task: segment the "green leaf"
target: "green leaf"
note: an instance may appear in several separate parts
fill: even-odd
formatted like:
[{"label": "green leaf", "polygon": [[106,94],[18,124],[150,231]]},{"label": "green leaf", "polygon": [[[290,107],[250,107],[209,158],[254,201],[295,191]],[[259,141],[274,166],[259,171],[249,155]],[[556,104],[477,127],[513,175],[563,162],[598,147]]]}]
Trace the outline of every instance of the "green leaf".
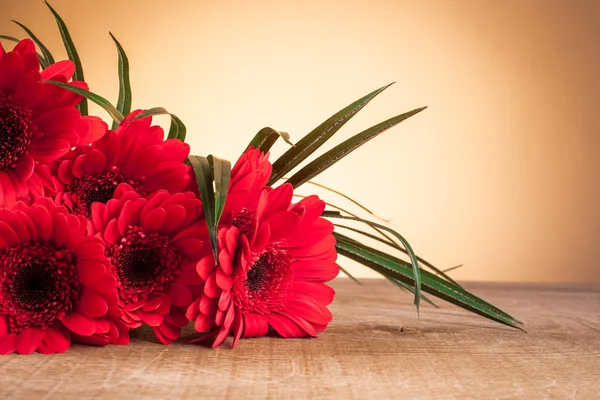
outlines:
[{"label": "green leaf", "polygon": [[20,41],[19,39],[11,36],[5,35],[0,35],[0,39],[2,39],[17,43],[21,42]]},{"label": "green leaf", "polygon": [[44,60],[39,60],[41,61],[43,69],[50,65],[56,63],[51,53],[48,49],[38,38],[31,30],[24,25],[17,21],[13,20],[11,21],[20,26],[30,37],[34,41],[41,51],[43,55]]},{"label": "green leaf", "polygon": [[[390,245],[394,245],[394,243],[392,237],[388,235],[383,231],[373,226],[368,225],[373,229],[373,230],[379,234],[388,241]],[[356,214],[341,207],[328,202],[325,202],[326,205],[330,207],[334,208],[347,214],[358,218],[359,216]],[[307,197],[307,196],[296,194],[292,196],[302,198]]]},{"label": "green leaf", "polygon": [[[390,222],[390,220],[381,217],[376,214],[368,208],[356,200],[345,194],[332,188],[322,184],[312,181],[306,181],[310,184],[319,187],[337,195],[349,201],[357,206],[374,217],[384,222]],[[282,178],[287,180],[289,178]]]},{"label": "green leaf", "polygon": [[[60,33],[62,39],[69,58],[75,65],[75,72],[73,78],[74,81],[85,81],[81,61],[68,29],[65,23],[58,13],[54,9],[46,0],[44,2],[53,14],[56,20]],[[88,115],[88,109],[87,100],[85,99],[78,105],[81,115]]]},{"label": "green leaf", "polygon": [[118,125],[123,121],[124,117],[109,101],[102,97],[96,94],[85,89],[73,86],[69,84],[50,80],[44,80],[44,82],[58,86],[70,91],[83,97],[93,102],[103,108]]},{"label": "green leaf", "polygon": [[231,168],[230,162],[210,155],[208,157],[194,156],[193,155],[188,157],[189,162],[193,169],[195,174],[202,202],[212,250],[215,262],[218,262],[218,224],[225,205],[229,184]]},{"label": "green leaf", "polygon": [[228,192],[231,172],[231,162],[209,155],[208,160],[210,165],[213,170],[215,203],[215,223],[217,227],[224,209]]},{"label": "green leaf", "polygon": [[345,124],[375,97],[392,84],[390,84],[378,89],[356,101],[332,116],[304,137],[292,148],[285,153],[273,163],[273,172],[268,185],[271,186],[313,153],[329,139]]},{"label": "green leaf", "polygon": [[295,145],[290,141],[290,137],[287,132],[279,131],[269,127],[265,127],[258,132],[251,141],[246,149],[247,151],[250,147],[259,148],[263,153],[267,153],[276,141],[280,137],[287,143],[292,146]]},{"label": "green leaf", "polygon": [[319,174],[346,156],[350,153],[378,135],[414,115],[424,110],[427,107],[422,107],[406,113],[396,116],[378,124],[356,135],[336,146],[332,149],[319,157],[304,167],[290,178],[286,181],[296,188]]},{"label": "green leaf", "polygon": [[[333,223],[335,227],[345,229],[353,232],[358,233],[369,238],[377,241],[404,253],[408,255],[408,253],[405,249],[393,242],[383,239],[379,237],[355,228],[344,225],[337,224]],[[417,255],[417,260],[422,264],[433,270],[436,274],[441,276],[454,284],[460,286],[457,282],[454,281],[451,277],[446,274],[447,270],[445,271],[441,270],[422,258]],[[368,223],[364,223],[367,225],[373,227]]]},{"label": "green leaf", "polygon": [[215,229],[215,199],[213,185],[214,178],[212,169],[207,158],[205,157],[190,155],[188,159],[193,169],[202,202],[209,235],[210,242],[215,261],[217,261],[217,248],[218,244],[217,237],[217,233]]},{"label": "green leaf", "polygon": [[[422,282],[424,291],[474,313],[503,324],[522,330],[520,326],[521,322],[499,309],[460,287],[442,279],[427,271],[422,271]],[[401,260],[370,247],[358,243],[338,233],[333,232],[336,239],[336,248],[339,254],[354,260],[377,271],[384,275],[389,276],[411,285],[414,283],[413,271],[409,264]]]},{"label": "green leaf", "polygon": [[[386,279],[403,290],[409,293],[414,294],[414,287],[404,282],[398,280],[389,276],[382,275],[386,278]],[[436,305],[433,301],[423,294],[421,294],[421,298],[426,302],[434,307],[439,309],[440,307]]]},{"label": "green leaf", "polygon": [[[19,39],[11,36],[4,35],[0,35],[0,39],[6,40],[12,42],[19,43],[20,41]],[[37,55],[40,62],[43,68],[47,67],[46,61],[43,55],[38,52]],[[5,52],[3,48],[1,50]]]},{"label": "green leaf", "polygon": [[337,265],[342,272],[343,273],[356,283],[360,285],[362,285],[362,283],[345,269],[340,265],[338,263]]},{"label": "green leaf", "polygon": [[343,216],[338,212],[329,212],[325,211],[321,216],[327,217],[344,219],[357,221],[369,224],[390,233],[394,236],[401,242],[410,258],[413,270],[414,282],[414,303],[418,312],[420,305],[421,283],[421,272],[416,255],[407,240],[401,235],[394,230],[374,222],[355,217]]},{"label": "green leaf", "polygon": [[[110,31],[109,34],[115,43],[118,53],[118,64],[119,86],[119,95],[117,105],[116,107],[119,112],[124,115],[128,115],[131,111],[132,98],[132,94],[129,71],[129,63],[128,58],[123,48],[119,42]],[[113,131],[119,125],[114,121],[112,127]]]},{"label": "green leaf", "polygon": [[135,116],[133,119],[134,120],[150,116],[165,115],[169,115],[171,119],[171,123],[168,135],[168,139],[176,138],[184,142],[186,137],[186,128],[182,121],[174,114],[170,113],[165,109],[161,107],[156,107],[144,111]]}]

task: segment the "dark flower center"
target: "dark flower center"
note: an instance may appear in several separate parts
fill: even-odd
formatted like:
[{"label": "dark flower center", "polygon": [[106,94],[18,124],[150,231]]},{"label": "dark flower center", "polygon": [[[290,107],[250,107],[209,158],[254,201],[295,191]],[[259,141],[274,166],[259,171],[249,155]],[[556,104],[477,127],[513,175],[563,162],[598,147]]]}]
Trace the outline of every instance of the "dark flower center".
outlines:
[{"label": "dark flower center", "polygon": [[15,169],[18,159],[26,153],[31,142],[35,126],[31,120],[32,112],[23,108],[14,102],[11,96],[0,93],[0,171],[9,172]]},{"label": "dark flower center", "polygon": [[293,280],[293,269],[290,255],[277,245],[270,245],[260,254],[256,256],[250,269],[246,273],[240,269],[234,272],[235,298],[237,305],[243,309],[256,313],[265,314],[280,310],[284,307],[288,292]]},{"label": "dark flower center", "polygon": [[119,291],[120,299],[126,303],[147,299],[151,293],[164,291],[177,275],[181,260],[181,256],[169,245],[169,238],[155,234],[145,235],[139,227],[132,227],[126,234],[122,241],[108,250],[108,254],[116,274],[119,284]]},{"label": "dark flower center", "polygon": [[0,310],[4,313],[9,315],[9,323],[11,332],[19,332],[31,326],[44,328],[53,324],[55,320],[73,308],[79,298],[79,285],[72,259],[71,253],[65,250],[57,250],[45,244],[35,244],[30,246],[11,248],[0,255]]},{"label": "dark flower center", "polygon": [[87,175],[80,179],[76,179],[65,189],[72,203],[73,212],[91,219],[91,210],[93,202],[99,202],[105,204],[111,200],[118,185],[122,183],[126,183],[133,187],[140,195],[145,195],[140,189],[140,182],[133,181],[117,170],[114,169],[95,176],[91,175]]}]

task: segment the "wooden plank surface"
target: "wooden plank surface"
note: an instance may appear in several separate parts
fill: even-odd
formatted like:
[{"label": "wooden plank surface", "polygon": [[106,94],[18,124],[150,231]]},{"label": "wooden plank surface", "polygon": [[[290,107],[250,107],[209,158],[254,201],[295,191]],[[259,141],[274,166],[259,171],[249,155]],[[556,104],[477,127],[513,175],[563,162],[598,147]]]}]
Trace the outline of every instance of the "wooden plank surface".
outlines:
[{"label": "wooden plank surface", "polygon": [[[467,284],[468,288],[525,322],[528,334],[492,323],[442,302],[440,310],[424,305],[419,319],[411,304],[411,298],[384,280],[367,280],[361,287],[346,279],[339,279],[332,283],[338,293],[332,308],[334,320],[329,329],[317,339],[288,340],[273,338],[243,339],[233,351],[228,344],[217,350],[185,344],[185,340],[168,346],[158,345],[147,330],[136,333],[132,345],[101,348],[74,346],[65,355],[0,356],[0,399],[97,399],[262,398],[430,398],[434,399],[455,398],[600,398],[600,285]],[[188,339],[194,333],[186,332]]]}]

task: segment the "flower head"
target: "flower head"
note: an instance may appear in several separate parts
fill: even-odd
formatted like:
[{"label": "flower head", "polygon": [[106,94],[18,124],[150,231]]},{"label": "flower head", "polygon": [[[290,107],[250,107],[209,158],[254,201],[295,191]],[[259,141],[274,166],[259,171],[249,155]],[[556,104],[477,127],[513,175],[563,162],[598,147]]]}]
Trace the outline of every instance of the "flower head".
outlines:
[{"label": "flower head", "polygon": [[188,172],[189,168],[184,162],[189,153],[189,146],[178,139],[164,140],[164,130],[158,126],[151,126],[151,117],[133,119],[140,111],[136,111],[128,116],[116,131],[109,131],[98,141],[89,146],[79,146],[65,156],[54,170],[61,185],[58,191],[57,199],[78,214],[91,217],[91,204],[95,202],[105,203],[112,198],[118,185],[125,182],[143,197],[162,188],[170,193],[177,193],[188,186],[190,178]]},{"label": "flower head", "polygon": [[152,326],[157,338],[164,343],[169,343],[179,337],[181,328],[187,325],[185,311],[201,287],[201,282],[195,271],[203,244],[204,221],[198,220],[202,213],[202,204],[190,191],[171,195],[165,190],[158,191],[143,199],[131,186],[120,184],[115,191],[114,198],[105,203],[94,203],[92,207],[92,227],[106,243],[106,251],[111,263],[111,270],[117,282],[119,305],[124,310],[123,320],[133,329],[145,323]]},{"label": "flower head", "polygon": [[0,209],[0,354],[16,353],[27,354],[37,351],[43,353],[58,353],[66,351],[72,341],[100,345],[128,342],[127,326],[120,320],[121,312],[117,305],[117,295],[114,279],[110,273],[108,260],[105,255],[103,243],[97,238],[85,236],[87,222],[85,218],[68,214],[66,208],[54,206],[46,197],[29,206],[18,202],[12,210]]},{"label": "flower head", "polygon": [[[12,51],[5,53],[0,44],[0,206],[10,206],[19,200],[30,201],[43,196],[46,190],[53,191],[54,185],[47,168],[41,165],[51,163],[68,152],[71,147],[80,143],[87,143],[100,137],[105,131],[104,125],[99,118],[81,116],[75,106],[81,101],[81,97],[54,85],[42,81],[53,80],[65,83],[71,78],[75,70],[74,64],[70,61],[58,62],[41,71],[34,43],[27,39],[20,42]],[[87,88],[84,82],[71,82],[75,86]]]},{"label": "flower head", "polygon": [[234,334],[234,345],[240,337],[264,336],[270,326],[283,337],[316,336],[317,332],[323,330],[331,320],[331,314],[326,306],[332,302],[335,291],[323,283],[334,278],[339,272],[336,262],[335,240],[332,234],[333,225],[320,216],[326,204],[315,196],[308,197],[296,204],[291,203],[293,191],[291,185],[285,184],[275,189],[266,188],[261,191],[256,210],[243,213],[244,218],[234,219],[231,225],[220,228],[218,235],[219,251],[217,264],[212,255],[204,257],[197,265],[197,272],[204,284],[202,296],[198,298],[189,306],[186,315],[194,323],[196,331],[209,333],[197,341],[214,338],[213,347],[221,345],[230,333]]}]

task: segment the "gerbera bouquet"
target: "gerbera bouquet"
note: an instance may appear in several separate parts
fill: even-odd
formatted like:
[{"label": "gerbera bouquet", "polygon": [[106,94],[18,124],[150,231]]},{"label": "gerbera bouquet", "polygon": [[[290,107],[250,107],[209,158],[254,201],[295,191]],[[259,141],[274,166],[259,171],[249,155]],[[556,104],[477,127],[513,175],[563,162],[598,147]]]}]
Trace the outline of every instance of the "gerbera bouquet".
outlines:
[{"label": "gerbera bouquet", "polygon": [[[73,342],[96,345],[129,344],[129,331],[147,324],[164,345],[179,339],[183,328],[191,324],[198,333],[187,340],[218,347],[233,335],[232,347],[242,338],[268,335],[269,331],[286,338],[317,336],[333,318],[327,307],[334,299],[334,290],[326,284],[340,274],[339,255],[372,268],[403,289],[412,292],[418,310],[421,299],[434,304],[422,291],[498,322],[520,329],[518,320],[467,291],[436,267],[416,255],[406,240],[390,227],[359,217],[317,197],[294,195],[295,190],[371,139],[425,109],[421,107],[386,120],[355,135],[308,163],[304,162],[389,84],[348,105],[293,145],[288,134],[267,127],[257,133],[234,165],[224,159],[191,155],[182,121],[161,107],[133,111],[128,58],[118,41],[113,37],[117,48],[120,90],[116,106],[90,90],[84,81],[82,65],[66,25],[50,4],[46,3],[56,20],[70,60],[55,61],[51,53],[28,28],[17,22],[31,38],[22,40],[2,35],[0,39],[18,43],[8,52],[0,45],[0,353],[64,353]],[[101,118],[88,115],[87,100],[102,106],[113,120],[111,129]],[[291,146],[275,162],[270,162],[270,148],[280,138]],[[170,115],[171,125],[166,137],[162,128],[152,123],[153,115]],[[364,239],[383,245],[389,252],[364,244]],[[354,221],[351,225],[338,224],[343,219]]]}]

